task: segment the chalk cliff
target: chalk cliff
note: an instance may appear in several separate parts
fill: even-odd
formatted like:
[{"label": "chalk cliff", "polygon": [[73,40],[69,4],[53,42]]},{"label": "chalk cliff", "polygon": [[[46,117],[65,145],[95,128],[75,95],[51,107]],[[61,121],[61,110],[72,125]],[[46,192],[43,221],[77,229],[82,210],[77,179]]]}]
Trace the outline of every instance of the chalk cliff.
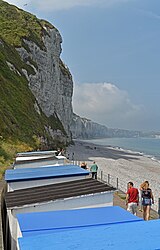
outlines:
[{"label": "chalk cliff", "polygon": [[[28,85],[34,95],[36,99],[38,104],[47,117],[49,117],[56,114],[63,125],[65,130],[70,138],[70,122],[72,119],[72,98],[73,86],[72,77],[68,69],[65,65],[60,58],[61,50],[61,45],[62,39],[57,29],[48,27],[44,25],[43,28],[45,29],[46,33],[43,34],[42,39],[44,44],[44,48],[40,48],[37,44],[31,41],[24,39],[23,40],[28,49],[21,47],[16,49],[25,63],[30,65],[34,69],[34,74],[30,74],[24,69],[22,69],[28,81]],[[33,65],[36,64],[36,67]]]},{"label": "chalk cliff", "polygon": [[73,138],[87,139],[98,138],[117,137],[136,137],[143,136],[147,135],[142,132],[138,131],[133,131],[122,129],[118,129],[108,128],[108,127],[97,123],[90,120],[86,118],[83,118],[75,114],[73,114],[73,117],[71,127],[72,134]]},{"label": "chalk cliff", "polygon": [[7,138],[14,138],[33,143],[38,140],[43,144],[52,146],[60,144],[65,145],[70,142],[74,138],[93,138],[123,136],[127,137],[134,136],[139,136],[138,132],[107,128],[107,127],[96,123],[86,118],[82,118],[75,114],[73,114],[72,105],[73,83],[70,71],[60,58],[62,38],[58,30],[51,24],[44,20],[40,20],[35,16],[3,1],[0,0],[0,92],[0,136]]},{"label": "chalk cliff", "polygon": [[73,114],[73,117],[71,127],[72,134],[73,138],[77,138],[88,139],[95,138],[108,137],[109,135],[109,131],[107,127],[94,122],[86,118],[83,118],[75,114]]},{"label": "chalk cliff", "polygon": [[72,120],[72,100],[73,84],[72,77],[69,70],[62,61],[60,57],[62,38],[57,29],[51,24],[46,21],[39,19],[35,16],[3,1],[0,1],[0,66],[1,64],[0,77],[1,82],[0,89],[0,114],[1,112],[0,135],[3,137],[14,137],[26,141],[32,141],[33,136],[40,139],[43,143],[50,144],[60,143],[65,144],[71,141],[70,124]]}]

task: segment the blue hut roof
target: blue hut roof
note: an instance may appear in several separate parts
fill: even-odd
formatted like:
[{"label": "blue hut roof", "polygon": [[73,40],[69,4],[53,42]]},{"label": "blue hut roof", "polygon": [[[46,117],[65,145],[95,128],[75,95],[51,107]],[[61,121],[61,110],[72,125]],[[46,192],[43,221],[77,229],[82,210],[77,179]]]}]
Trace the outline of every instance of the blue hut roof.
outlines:
[{"label": "blue hut roof", "polygon": [[74,165],[62,165],[58,166],[33,168],[12,169],[6,170],[5,175],[5,180],[8,182],[12,182],[21,181],[38,179],[53,178],[67,177],[71,176],[84,175],[89,175],[89,171],[79,167],[80,166]]},{"label": "blue hut roof", "polygon": [[32,250],[39,249],[48,250],[52,249],[57,250],[63,249],[68,250],[72,249],[77,250],[101,250],[99,249],[116,250],[120,249],[127,250],[151,250],[160,249],[160,239],[159,235],[160,229],[160,220],[152,220],[150,221],[143,221],[124,223],[88,227],[84,228],[78,228],[75,230],[68,230],[55,232],[51,234],[40,235],[28,237],[24,237],[19,239],[20,250]]},{"label": "blue hut roof", "polygon": [[65,210],[46,212],[29,213],[21,214],[17,214],[17,216],[21,231],[23,236],[29,236],[35,234],[46,233],[50,233],[56,230],[61,229],[61,230],[65,229],[83,227],[93,226],[98,225],[113,224],[130,222],[139,221],[143,219],[137,217],[120,207],[116,206],[112,206],[110,207],[106,207],[90,208],[71,210]]}]

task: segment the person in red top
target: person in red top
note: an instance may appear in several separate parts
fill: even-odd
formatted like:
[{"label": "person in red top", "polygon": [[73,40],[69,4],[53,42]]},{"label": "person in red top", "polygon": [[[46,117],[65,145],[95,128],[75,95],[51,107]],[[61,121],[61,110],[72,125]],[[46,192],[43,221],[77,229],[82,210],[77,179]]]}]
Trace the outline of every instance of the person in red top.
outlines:
[{"label": "person in red top", "polygon": [[137,214],[137,208],[139,201],[139,194],[138,189],[133,187],[133,182],[129,182],[128,185],[128,189],[127,193],[126,198],[127,211],[128,211],[135,215]]}]

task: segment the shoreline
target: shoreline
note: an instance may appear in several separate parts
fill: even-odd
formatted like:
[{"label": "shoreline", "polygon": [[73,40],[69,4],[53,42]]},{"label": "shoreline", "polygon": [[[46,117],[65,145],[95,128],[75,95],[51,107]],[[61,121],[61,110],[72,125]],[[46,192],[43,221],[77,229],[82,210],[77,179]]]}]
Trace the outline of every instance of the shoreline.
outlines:
[{"label": "shoreline", "polygon": [[89,169],[93,161],[95,160],[99,168],[98,173],[99,178],[103,177],[104,180],[108,181],[108,177],[110,174],[110,184],[116,187],[117,183],[117,177],[118,179],[118,184],[119,188],[124,192],[126,192],[128,182],[133,181],[135,187],[139,188],[140,184],[146,180],[148,180],[150,184],[150,188],[151,188],[155,197],[155,204],[151,207],[155,210],[158,210],[158,198],[160,197],[159,193],[160,181],[160,162],[139,152],[135,152],[130,150],[125,150],[121,148],[117,147],[99,145],[92,143],[84,141],[78,140],[73,141],[75,144],[68,147],[67,152],[70,156],[74,153],[74,160],[79,162],[85,161]]},{"label": "shoreline", "polygon": [[[75,139],[75,141],[80,141],[86,143],[84,142],[88,143],[102,146],[109,148],[116,148],[114,149],[125,151],[123,152],[137,153],[149,158],[152,158],[152,160],[157,161],[160,163],[160,156],[159,154],[157,155],[147,152],[139,150],[138,152],[137,149],[130,148],[125,146],[124,147],[122,146],[114,145],[107,143],[109,144],[96,144],[98,143],[94,142],[94,139],[83,140],[79,139]],[[135,139],[133,138],[120,138],[123,139]],[[152,138],[145,138],[147,139],[154,139]],[[103,138],[106,139],[112,139],[110,138]],[[111,138],[114,139],[119,139],[117,138]],[[157,140],[155,137],[154,140]],[[98,138],[101,139],[102,141],[102,138]],[[140,138],[143,139],[144,139],[144,138]],[[119,143],[118,141],[117,144]],[[96,139],[95,140],[96,142]]]}]

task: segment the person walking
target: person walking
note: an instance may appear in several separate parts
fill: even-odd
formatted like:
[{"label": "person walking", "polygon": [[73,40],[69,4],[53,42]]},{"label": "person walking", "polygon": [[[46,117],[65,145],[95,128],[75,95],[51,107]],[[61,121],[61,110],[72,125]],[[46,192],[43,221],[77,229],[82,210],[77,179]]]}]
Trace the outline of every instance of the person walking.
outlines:
[{"label": "person walking", "polygon": [[133,182],[128,182],[128,188],[126,196],[126,200],[127,210],[128,211],[133,214],[136,215],[137,215],[137,208],[139,201],[139,194],[138,189],[133,187],[134,186]]},{"label": "person walking", "polygon": [[93,165],[91,166],[90,170],[92,174],[92,178],[95,179],[97,179],[97,175],[98,167],[95,161],[93,161]]},{"label": "person walking", "polygon": [[154,199],[152,191],[149,187],[149,183],[150,182],[147,181],[143,182],[140,186],[142,200],[143,212],[143,216],[144,220],[149,220],[150,216],[151,205],[154,204]]}]

